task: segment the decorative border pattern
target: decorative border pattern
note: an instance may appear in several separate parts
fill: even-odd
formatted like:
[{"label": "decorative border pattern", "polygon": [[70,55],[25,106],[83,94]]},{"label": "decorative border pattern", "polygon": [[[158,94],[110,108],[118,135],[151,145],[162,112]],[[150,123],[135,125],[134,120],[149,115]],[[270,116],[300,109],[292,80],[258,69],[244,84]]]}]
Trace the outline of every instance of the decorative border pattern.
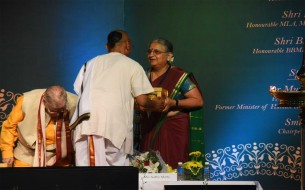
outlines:
[{"label": "decorative border pattern", "polygon": [[18,93],[10,92],[12,91],[7,91],[4,89],[0,89],[0,127],[1,129],[2,124],[6,119],[11,111],[15,105],[18,97],[19,97],[23,94]]},{"label": "decorative border pattern", "polygon": [[251,144],[240,144],[236,146],[226,147],[223,149],[214,150],[209,153],[205,154],[206,161],[210,163],[211,168],[210,169],[211,179],[217,181],[228,180],[235,179],[240,177],[249,176],[260,175],[277,176],[288,179],[292,179],[300,182],[301,174],[301,151],[300,147],[289,146],[284,144],[280,145],[277,143],[274,144],[270,143],[258,143],[254,142]]}]

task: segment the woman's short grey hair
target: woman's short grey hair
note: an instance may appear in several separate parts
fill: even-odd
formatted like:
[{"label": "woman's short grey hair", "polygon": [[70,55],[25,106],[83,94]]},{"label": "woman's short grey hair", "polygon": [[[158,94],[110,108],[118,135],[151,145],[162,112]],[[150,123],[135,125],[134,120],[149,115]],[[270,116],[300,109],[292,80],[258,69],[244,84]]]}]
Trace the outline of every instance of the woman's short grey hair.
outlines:
[{"label": "woman's short grey hair", "polygon": [[164,46],[166,50],[166,52],[170,52],[173,53],[173,47],[172,43],[168,40],[163,38],[155,38],[157,39],[153,39],[150,43],[151,44],[155,42],[156,42]]}]

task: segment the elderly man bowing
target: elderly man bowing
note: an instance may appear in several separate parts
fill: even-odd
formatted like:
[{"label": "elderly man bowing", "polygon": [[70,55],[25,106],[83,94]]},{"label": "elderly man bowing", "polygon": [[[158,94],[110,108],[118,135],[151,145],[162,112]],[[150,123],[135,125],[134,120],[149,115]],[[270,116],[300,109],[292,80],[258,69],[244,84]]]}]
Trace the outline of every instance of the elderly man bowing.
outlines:
[{"label": "elderly man bowing", "polygon": [[[70,119],[75,109],[77,98],[77,96],[71,93],[65,91],[64,87],[58,86],[52,86],[46,89],[38,89],[27,92],[17,99],[17,103],[8,117],[6,121],[3,122],[1,134],[0,145],[2,153],[2,161],[10,165],[13,164],[14,167],[33,167],[60,166],[68,166],[72,164],[73,155],[72,150],[71,136],[69,126]],[[16,147],[14,142],[18,139]]]}]

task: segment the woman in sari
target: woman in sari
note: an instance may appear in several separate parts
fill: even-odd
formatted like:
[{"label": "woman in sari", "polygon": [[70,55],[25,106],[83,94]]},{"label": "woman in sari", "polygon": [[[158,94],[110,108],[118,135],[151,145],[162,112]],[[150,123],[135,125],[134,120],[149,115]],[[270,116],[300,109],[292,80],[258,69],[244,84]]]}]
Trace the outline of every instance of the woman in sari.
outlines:
[{"label": "woman in sari", "polygon": [[[147,71],[148,77],[153,87],[161,87],[167,90],[169,96],[167,106],[165,109],[168,112],[159,112],[141,111],[141,132],[140,151],[142,152],[152,150],[159,151],[163,160],[169,165],[174,168],[177,168],[178,162],[187,162],[190,148],[190,112],[202,108],[204,101],[198,85],[193,75],[176,66],[171,65],[174,59],[172,43],[165,39],[154,39],[150,44],[147,53],[147,57],[151,66]],[[200,135],[199,139],[202,139],[200,142],[198,147],[203,147],[202,140],[204,137]],[[202,126],[198,126],[201,130],[203,135]]]}]

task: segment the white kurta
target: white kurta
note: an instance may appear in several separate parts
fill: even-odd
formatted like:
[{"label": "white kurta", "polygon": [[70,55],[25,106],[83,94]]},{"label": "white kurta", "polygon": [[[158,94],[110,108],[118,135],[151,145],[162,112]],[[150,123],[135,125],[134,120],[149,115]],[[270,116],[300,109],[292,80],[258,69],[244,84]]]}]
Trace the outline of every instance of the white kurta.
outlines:
[{"label": "white kurta", "polygon": [[[80,99],[79,104],[79,110],[76,110],[71,121],[72,124],[81,114],[90,112],[90,118],[88,121],[84,121],[76,127],[74,134],[74,144],[85,135],[95,135],[109,139],[117,149],[124,149],[125,153],[132,154],[133,150],[133,126],[134,98],[142,94],[153,92],[153,88],[150,83],[141,65],[133,60],[122,54],[116,52],[112,52],[104,55],[98,56],[88,61],[85,74],[84,73],[84,65],[81,69],[74,84],[74,91],[78,94]],[[81,86],[83,82],[83,92],[81,92]]]}]

